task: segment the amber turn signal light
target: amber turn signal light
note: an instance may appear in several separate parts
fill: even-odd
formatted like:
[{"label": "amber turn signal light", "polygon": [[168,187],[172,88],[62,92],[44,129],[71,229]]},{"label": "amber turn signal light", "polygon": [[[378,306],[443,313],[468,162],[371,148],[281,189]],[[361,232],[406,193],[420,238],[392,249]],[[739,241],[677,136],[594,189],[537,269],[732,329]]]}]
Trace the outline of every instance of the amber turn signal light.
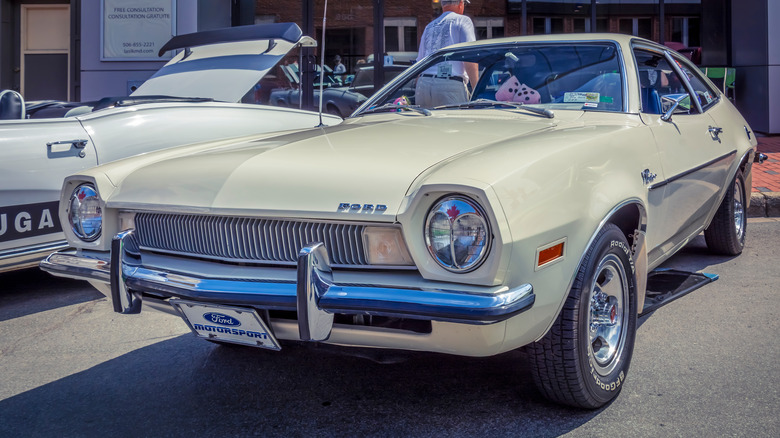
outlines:
[{"label": "amber turn signal light", "polygon": [[553,261],[562,257],[564,253],[564,241],[547,248],[539,251],[538,254],[537,267],[543,266]]}]

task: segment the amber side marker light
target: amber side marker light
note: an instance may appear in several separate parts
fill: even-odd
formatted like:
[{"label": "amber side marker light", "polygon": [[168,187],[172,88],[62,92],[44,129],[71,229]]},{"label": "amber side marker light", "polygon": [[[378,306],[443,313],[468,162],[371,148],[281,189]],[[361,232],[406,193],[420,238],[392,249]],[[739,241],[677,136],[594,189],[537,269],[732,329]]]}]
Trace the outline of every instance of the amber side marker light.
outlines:
[{"label": "amber side marker light", "polygon": [[560,241],[547,248],[538,250],[537,255],[537,268],[540,268],[550,263],[563,257],[564,253],[564,247],[565,241]]}]

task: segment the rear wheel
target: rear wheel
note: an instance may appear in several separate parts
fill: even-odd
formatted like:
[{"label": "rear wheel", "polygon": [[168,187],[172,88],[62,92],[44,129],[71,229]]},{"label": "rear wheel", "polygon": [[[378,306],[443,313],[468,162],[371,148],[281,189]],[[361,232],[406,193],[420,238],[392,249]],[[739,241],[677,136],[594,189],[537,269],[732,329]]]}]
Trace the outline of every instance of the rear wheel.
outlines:
[{"label": "rear wheel", "polygon": [[560,403],[577,407],[593,409],[602,406],[617,396],[624,383],[632,355],[635,336],[637,311],[635,280],[629,245],[621,230],[615,225],[608,224],[598,235],[586,254],[569,295],[560,314],[545,337],[530,346],[533,376],[538,388],[547,398]]},{"label": "rear wheel", "polygon": [[711,223],[705,231],[705,240],[709,249],[714,253],[726,255],[737,255],[741,253],[744,247],[747,224],[746,205],[745,200],[747,195],[742,171],[738,171],[728,190]]}]

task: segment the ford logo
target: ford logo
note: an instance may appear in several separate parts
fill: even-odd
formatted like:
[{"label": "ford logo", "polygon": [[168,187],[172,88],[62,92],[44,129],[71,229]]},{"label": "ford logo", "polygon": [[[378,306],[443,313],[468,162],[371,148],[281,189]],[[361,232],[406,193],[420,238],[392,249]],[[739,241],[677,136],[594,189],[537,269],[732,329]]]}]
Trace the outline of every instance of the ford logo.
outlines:
[{"label": "ford logo", "polygon": [[219,324],[219,325],[236,327],[241,325],[240,321],[230,316],[219,313],[211,312],[203,314],[203,318],[208,321],[215,324]]}]

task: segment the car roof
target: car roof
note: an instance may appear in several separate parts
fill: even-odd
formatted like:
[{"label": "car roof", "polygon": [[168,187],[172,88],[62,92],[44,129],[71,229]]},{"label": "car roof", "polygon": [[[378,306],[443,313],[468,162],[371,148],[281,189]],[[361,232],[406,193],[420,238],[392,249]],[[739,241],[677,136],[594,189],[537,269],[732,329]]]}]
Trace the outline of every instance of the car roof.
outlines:
[{"label": "car roof", "polygon": [[624,47],[629,47],[631,43],[636,41],[659,47],[663,47],[652,41],[634,36],[614,33],[571,33],[567,34],[556,34],[534,35],[507,37],[463,43],[450,46],[450,48],[500,44],[523,43],[532,43],[537,42],[541,43],[564,42],[596,42],[600,41],[609,42],[615,42]]}]

